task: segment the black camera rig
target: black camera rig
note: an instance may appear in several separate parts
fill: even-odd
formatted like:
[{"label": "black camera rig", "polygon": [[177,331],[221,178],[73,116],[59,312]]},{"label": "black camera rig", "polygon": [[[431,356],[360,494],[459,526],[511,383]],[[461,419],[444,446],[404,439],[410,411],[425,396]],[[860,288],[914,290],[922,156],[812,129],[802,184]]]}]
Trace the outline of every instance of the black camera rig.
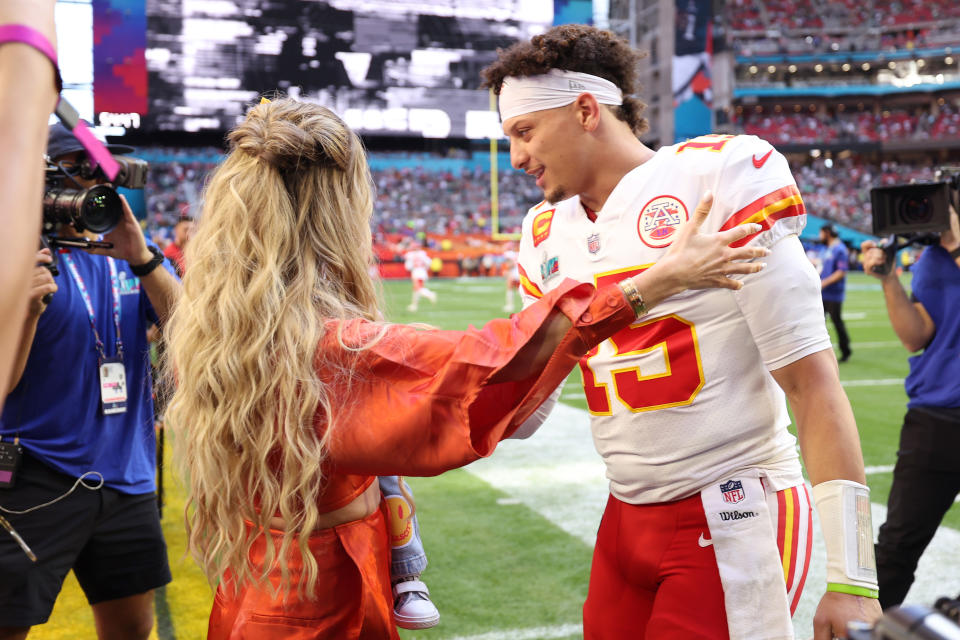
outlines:
[{"label": "black camera rig", "polygon": [[950,207],[960,212],[960,166],[945,166],[937,169],[935,173],[936,182],[904,184],[871,189],[872,220],[874,235],[885,237],[879,246],[885,251],[886,259],[883,266],[874,269],[876,273],[887,274],[892,267],[896,253],[909,245],[934,245],[939,243],[939,233],[950,228]]}]

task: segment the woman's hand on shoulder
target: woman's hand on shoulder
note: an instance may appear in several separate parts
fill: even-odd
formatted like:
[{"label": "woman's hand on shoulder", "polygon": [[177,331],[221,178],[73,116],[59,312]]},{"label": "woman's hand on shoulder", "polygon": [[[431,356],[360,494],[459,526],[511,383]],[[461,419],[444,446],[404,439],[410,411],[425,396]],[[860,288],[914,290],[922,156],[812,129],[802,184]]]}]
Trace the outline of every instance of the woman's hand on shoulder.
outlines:
[{"label": "woman's hand on shoulder", "polygon": [[689,289],[724,288],[737,290],[743,286],[743,282],[730,276],[758,273],[766,264],[752,261],[770,254],[769,249],[751,246],[733,247],[729,245],[763,229],[759,224],[752,223],[739,225],[729,230],[710,233],[701,232],[701,227],[708,218],[713,202],[713,194],[707,191],[698,204],[690,221],[681,227],[676,238],[663,258],[658,261],[656,266],[660,269],[660,277],[669,278],[677,288],[677,292]]}]

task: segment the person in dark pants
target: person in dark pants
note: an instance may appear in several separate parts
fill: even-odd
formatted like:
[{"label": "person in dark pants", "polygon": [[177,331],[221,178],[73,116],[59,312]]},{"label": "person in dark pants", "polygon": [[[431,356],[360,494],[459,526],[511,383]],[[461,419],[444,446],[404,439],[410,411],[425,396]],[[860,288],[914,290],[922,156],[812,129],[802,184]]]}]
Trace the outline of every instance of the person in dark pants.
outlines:
[{"label": "person in dark pants", "polygon": [[[904,421],[888,504],[887,520],[880,528],[876,551],[880,604],[884,609],[901,603],[909,591],[919,559],[960,490],[960,323],[960,225],[955,210],[951,216],[951,230],[942,233],[939,246],[928,247],[913,268],[912,296],[907,295],[895,272],[882,276],[872,273],[872,266],[883,263],[883,253],[870,241],[863,243],[863,269],[881,280],[889,316],[894,329],[904,346],[911,352],[923,352],[910,358],[910,372],[906,380],[908,408]],[[959,581],[946,589],[956,589]]]},{"label": "person in dark pants", "polygon": [[849,256],[847,248],[839,238],[837,231],[831,224],[826,224],[820,228],[820,241],[826,246],[822,256],[821,283],[822,299],[825,313],[829,315],[837,333],[840,351],[840,362],[846,362],[851,355],[850,340],[843,321],[841,311],[845,293],[845,278],[848,268]]}]

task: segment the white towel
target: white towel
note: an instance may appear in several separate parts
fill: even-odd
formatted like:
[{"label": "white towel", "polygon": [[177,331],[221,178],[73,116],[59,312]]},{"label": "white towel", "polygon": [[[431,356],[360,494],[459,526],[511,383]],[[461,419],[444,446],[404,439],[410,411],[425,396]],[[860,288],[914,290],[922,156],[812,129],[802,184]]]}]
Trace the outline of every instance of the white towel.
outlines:
[{"label": "white towel", "polygon": [[776,539],[776,532],[769,513],[764,487],[760,480],[758,471],[752,470],[713,484],[702,491],[701,495],[724,591],[726,616],[731,640],[793,640],[794,636],[781,561]]}]

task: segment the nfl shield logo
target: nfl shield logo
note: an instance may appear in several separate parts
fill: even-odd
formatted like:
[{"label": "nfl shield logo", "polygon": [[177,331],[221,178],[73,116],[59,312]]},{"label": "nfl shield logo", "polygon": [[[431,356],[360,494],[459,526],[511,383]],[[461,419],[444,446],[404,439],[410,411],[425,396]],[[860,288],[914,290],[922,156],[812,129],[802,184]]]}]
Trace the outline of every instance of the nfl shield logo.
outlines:
[{"label": "nfl shield logo", "polygon": [[731,480],[720,485],[723,501],[732,504],[738,503],[744,499],[745,495],[741,481],[737,480]]},{"label": "nfl shield logo", "polygon": [[592,254],[596,254],[600,249],[600,238],[599,234],[590,234],[587,239],[587,245],[588,251]]}]

